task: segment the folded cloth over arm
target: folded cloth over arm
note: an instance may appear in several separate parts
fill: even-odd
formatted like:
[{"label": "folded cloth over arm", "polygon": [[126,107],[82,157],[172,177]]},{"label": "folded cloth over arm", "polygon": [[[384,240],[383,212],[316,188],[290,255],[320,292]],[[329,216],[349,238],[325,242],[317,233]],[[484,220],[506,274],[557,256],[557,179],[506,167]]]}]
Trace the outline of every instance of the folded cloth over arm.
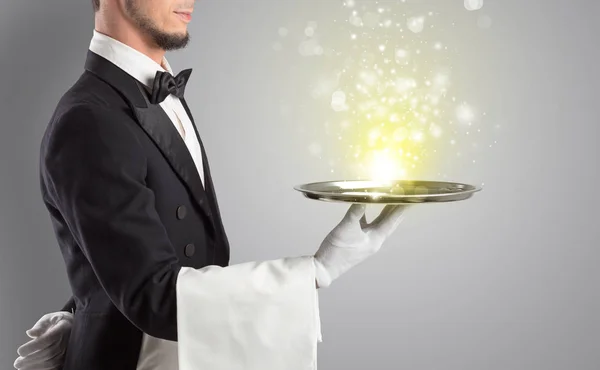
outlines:
[{"label": "folded cloth over arm", "polygon": [[314,256],[299,256],[259,262],[249,262],[222,267],[213,265],[198,269],[182,267],[177,278],[177,319],[179,370],[209,369],[214,370],[317,370],[317,343],[322,341],[318,303],[318,294],[315,284]]}]

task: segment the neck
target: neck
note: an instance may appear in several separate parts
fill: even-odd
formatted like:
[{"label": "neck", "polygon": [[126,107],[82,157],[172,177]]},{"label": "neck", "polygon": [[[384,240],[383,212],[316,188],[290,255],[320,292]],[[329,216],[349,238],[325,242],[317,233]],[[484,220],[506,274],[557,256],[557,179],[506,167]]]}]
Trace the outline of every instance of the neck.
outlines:
[{"label": "neck", "polygon": [[95,28],[96,31],[113,38],[121,42],[146,55],[164,68],[165,67],[162,63],[165,52],[166,51],[156,46],[147,35],[143,35],[135,28],[131,24],[122,22],[120,23],[112,23],[106,22],[100,17],[96,17]]}]

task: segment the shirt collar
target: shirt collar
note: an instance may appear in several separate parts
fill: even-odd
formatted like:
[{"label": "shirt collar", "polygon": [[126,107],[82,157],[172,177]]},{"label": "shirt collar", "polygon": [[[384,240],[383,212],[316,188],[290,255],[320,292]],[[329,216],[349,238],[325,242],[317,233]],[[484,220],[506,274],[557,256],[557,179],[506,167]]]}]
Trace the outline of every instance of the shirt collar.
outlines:
[{"label": "shirt collar", "polygon": [[165,68],[146,55],[131,47],[107,35],[100,33],[94,29],[89,48],[91,51],[105,58],[146,86],[151,89],[157,71],[168,72],[173,76],[173,72],[165,56],[161,61]]}]

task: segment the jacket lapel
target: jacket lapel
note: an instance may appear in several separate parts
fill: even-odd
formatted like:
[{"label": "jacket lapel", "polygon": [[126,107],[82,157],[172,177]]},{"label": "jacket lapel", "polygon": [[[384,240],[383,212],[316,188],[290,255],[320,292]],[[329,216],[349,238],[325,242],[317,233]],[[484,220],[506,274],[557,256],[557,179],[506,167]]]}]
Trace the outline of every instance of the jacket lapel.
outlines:
[{"label": "jacket lapel", "polygon": [[[113,86],[123,94],[132,110],[138,123],[157,146],[171,167],[185,185],[194,200],[201,209],[213,227],[213,231],[216,231],[208,198],[193,160],[185,143],[171,121],[169,117],[159,105],[154,105],[149,102],[148,92],[142,84],[112,63],[104,58],[88,50],[85,68]],[[206,172],[206,156],[202,147],[203,164]],[[211,178],[207,171],[207,178]]]},{"label": "jacket lapel", "polygon": [[134,113],[139,123],[148,135],[150,136],[172,168],[183,181],[197,203],[211,222],[212,224],[212,214],[206,192],[202,183],[194,162],[185,143],[176,129],[168,116],[160,106],[148,103],[148,107],[134,107]]}]

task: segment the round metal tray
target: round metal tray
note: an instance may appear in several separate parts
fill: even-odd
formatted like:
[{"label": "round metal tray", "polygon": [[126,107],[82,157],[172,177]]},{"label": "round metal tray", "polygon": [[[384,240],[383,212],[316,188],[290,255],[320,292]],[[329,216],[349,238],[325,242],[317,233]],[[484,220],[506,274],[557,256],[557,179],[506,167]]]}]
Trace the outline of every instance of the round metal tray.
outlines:
[{"label": "round metal tray", "polygon": [[331,181],[311,183],[294,186],[294,189],[300,191],[306,198],[331,202],[341,202],[375,204],[407,204],[437,202],[447,202],[465,200],[469,198],[483,188],[477,186],[452,182],[413,180],[372,181],[368,180],[338,180]]}]

